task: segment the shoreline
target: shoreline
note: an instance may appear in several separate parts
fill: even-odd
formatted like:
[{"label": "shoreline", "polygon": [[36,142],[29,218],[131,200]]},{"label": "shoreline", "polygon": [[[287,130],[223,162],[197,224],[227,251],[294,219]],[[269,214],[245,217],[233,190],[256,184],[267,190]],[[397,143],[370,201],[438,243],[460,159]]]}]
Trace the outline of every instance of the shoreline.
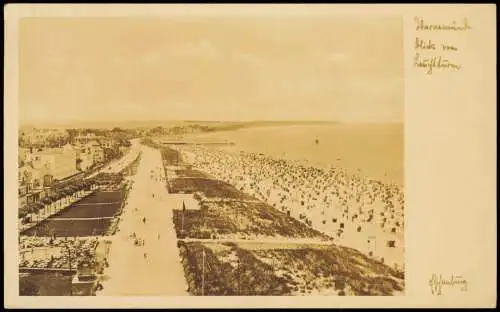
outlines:
[{"label": "shoreline", "polygon": [[297,159],[297,157],[289,156],[284,156],[274,155],[262,153],[253,152],[248,150],[236,150],[237,145],[229,146],[203,145],[209,147],[207,148],[212,148],[225,151],[235,155],[243,153],[248,154],[261,154],[272,159],[281,160],[298,164],[303,166],[307,168],[324,170],[325,171],[332,169],[338,170],[343,172],[350,176],[355,176],[367,180],[378,182],[389,185],[393,185],[404,189],[404,176],[403,179],[403,183],[399,183],[393,180],[389,181],[384,179],[375,178],[361,175],[351,170],[340,165],[336,165],[331,163],[327,163],[318,161],[314,161],[307,159]]},{"label": "shoreline", "polygon": [[241,152],[258,154],[301,163],[302,165],[325,169],[332,167],[347,170],[349,174],[360,174],[369,179],[404,187],[405,182],[404,165],[404,123],[385,124],[360,123],[358,124],[297,124],[247,127],[231,131],[222,131],[203,133],[193,133],[180,136],[185,140],[230,142],[235,144],[224,146],[212,146],[216,148],[236,154]]}]

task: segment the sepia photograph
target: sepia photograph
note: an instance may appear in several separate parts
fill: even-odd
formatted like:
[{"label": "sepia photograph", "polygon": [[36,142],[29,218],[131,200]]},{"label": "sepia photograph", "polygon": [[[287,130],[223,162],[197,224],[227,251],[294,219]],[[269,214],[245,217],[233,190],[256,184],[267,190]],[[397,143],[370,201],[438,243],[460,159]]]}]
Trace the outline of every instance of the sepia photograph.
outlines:
[{"label": "sepia photograph", "polygon": [[209,308],[492,307],[496,301],[496,126],[495,11],[491,5],[319,5],[300,4],[228,5],[18,4],[5,7],[4,132],[5,175],[4,182],[4,306],[12,308]]},{"label": "sepia photograph", "polygon": [[404,291],[404,143],[403,111],[404,105],[402,19],[397,17],[356,19],[292,17],[198,18],[25,18],[19,24],[19,233],[19,291],[22,296],[160,296],[179,295],[208,296],[293,296],[298,295],[365,296],[403,295]]}]

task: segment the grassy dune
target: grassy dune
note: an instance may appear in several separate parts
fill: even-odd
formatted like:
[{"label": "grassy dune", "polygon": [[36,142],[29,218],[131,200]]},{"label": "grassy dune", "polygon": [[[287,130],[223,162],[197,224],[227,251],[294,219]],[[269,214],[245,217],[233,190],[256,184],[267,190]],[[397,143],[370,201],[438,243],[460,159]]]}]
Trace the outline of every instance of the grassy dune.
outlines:
[{"label": "grassy dune", "polygon": [[246,295],[250,296],[265,295],[294,295],[307,294],[379,296],[391,295],[404,289],[404,275],[379,262],[368,258],[356,250],[344,247],[332,246],[302,245],[293,247],[276,245],[268,248],[262,248],[256,245],[249,248],[244,244],[222,243],[188,243],[180,242],[180,252],[189,285],[189,292],[193,295],[227,295]]},{"label": "grassy dune", "polygon": [[245,200],[255,200],[255,198],[238,190],[233,186],[223,181],[208,178],[192,177],[185,177],[181,178],[176,178],[169,182],[169,193],[187,193],[202,192],[207,198],[225,198]]},{"label": "grassy dune", "polygon": [[307,238],[325,240],[330,240],[331,238],[327,236],[282,212],[276,210],[264,203],[250,202],[216,202],[212,203],[204,203],[201,211],[184,211],[184,221],[182,221],[182,211],[174,210],[174,223],[178,237],[201,238],[209,238],[212,233],[218,238],[247,238],[264,237]]}]

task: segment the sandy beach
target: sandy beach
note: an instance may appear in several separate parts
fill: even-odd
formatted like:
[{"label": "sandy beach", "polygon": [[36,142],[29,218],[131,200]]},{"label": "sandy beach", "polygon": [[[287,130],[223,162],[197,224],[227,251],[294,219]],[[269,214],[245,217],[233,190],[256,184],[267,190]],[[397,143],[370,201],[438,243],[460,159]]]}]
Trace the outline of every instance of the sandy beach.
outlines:
[{"label": "sandy beach", "polygon": [[[341,166],[331,166],[326,169],[312,164],[306,165],[302,162],[293,158],[270,156],[266,153],[238,152],[231,148],[219,148],[200,146],[181,146],[175,147],[182,152],[184,159],[195,167],[242,190],[305,223],[311,227],[335,238],[336,244],[356,249],[398,269],[404,269],[404,192],[402,186],[397,184],[385,183],[363,174],[363,170],[348,170]],[[285,143],[284,145],[276,148],[287,148]]]}]

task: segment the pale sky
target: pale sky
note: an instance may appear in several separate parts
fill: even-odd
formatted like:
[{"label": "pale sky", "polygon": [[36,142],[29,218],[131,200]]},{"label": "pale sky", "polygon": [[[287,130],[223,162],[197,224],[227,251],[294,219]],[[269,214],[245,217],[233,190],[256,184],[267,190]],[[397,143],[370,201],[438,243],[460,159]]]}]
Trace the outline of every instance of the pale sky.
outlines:
[{"label": "pale sky", "polygon": [[402,122],[404,102],[403,43],[403,27],[401,18],[348,19],[308,17],[254,18],[170,18],[53,18],[23,19],[20,25],[19,80],[20,118],[22,122],[35,122],[166,120],[332,120],[344,122]]}]

